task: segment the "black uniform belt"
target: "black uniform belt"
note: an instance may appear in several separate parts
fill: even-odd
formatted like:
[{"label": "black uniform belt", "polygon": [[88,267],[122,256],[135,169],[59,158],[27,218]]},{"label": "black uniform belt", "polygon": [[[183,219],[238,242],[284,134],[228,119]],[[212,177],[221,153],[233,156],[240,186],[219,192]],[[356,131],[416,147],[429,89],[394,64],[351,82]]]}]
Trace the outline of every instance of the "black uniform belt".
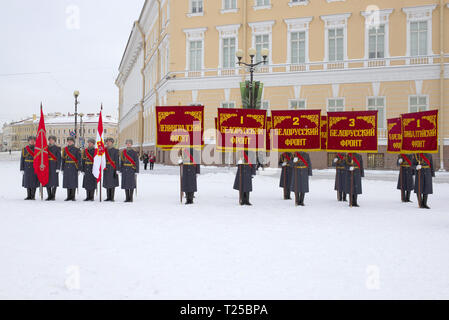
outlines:
[{"label": "black uniform belt", "polygon": [[85,162],[85,164],[89,164],[89,165],[94,163],[92,162]]},{"label": "black uniform belt", "polygon": [[30,163],[35,161],[33,160],[25,160],[25,162],[30,162]]},{"label": "black uniform belt", "polygon": [[336,167],[336,169],[345,169],[345,167]]},{"label": "black uniform belt", "polygon": [[134,165],[132,164],[124,164],[124,166],[129,167],[134,167]]},{"label": "black uniform belt", "polygon": [[55,159],[49,158],[49,161],[57,161]]},{"label": "black uniform belt", "polygon": [[421,167],[424,169],[428,169],[431,167],[429,166],[422,165]]},{"label": "black uniform belt", "polygon": [[183,165],[197,165],[194,163],[183,163]]},{"label": "black uniform belt", "polygon": [[301,168],[299,169],[309,168],[306,166],[296,166],[293,168]]},{"label": "black uniform belt", "polygon": [[65,162],[68,163],[73,163],[74,165],[75,161],[69,160]]},{"label": "black uniform belt", "polygon": [[406,164],[402,164],[399,166],[404,167],[412,167],[410,165]]}]

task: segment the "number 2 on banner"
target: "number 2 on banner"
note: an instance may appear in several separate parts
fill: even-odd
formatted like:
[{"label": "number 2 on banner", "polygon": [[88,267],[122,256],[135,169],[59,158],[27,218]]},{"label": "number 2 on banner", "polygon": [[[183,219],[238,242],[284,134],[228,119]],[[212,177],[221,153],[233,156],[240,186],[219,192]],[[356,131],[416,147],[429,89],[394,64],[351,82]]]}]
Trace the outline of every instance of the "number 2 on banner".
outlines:
[{"label": "number 2 on banner", "polygon": [[349,119],[349,126],[351,127],[355,127],[355,119]]},{"label": "number 2 on banner", "polygon": [[294,117],[293,120],[293,125],[298,126],[299,124],[299,117]]}]

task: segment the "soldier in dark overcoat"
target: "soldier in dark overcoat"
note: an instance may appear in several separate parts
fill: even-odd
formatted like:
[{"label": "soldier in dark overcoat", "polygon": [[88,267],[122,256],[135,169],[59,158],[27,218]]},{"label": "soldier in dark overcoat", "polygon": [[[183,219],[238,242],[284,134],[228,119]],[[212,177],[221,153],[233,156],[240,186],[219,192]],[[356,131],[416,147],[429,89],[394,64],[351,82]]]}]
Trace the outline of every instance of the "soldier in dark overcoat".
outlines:
[{"label": "soldier in dark overcoat", "polygon": [[197,175],[200,174],[200,159],[196,154],[193,148],[185,148],[179,150],[178,157],[178,163],[181,167],[181,192],[184,192],[186,196],[186,205],[193,204],[194,195],[197,190]]},{"label": "soldier in dark overcoat", "polygon": [[114,138],[108,138],[104,141],[106,141],[106,147],[105,151],[106,161],[106,166],[103,172],[103,186],[107,191],[107,199],[104,201],[109,201],[113,202],[115,197],[115,188],[119,186],[118,171],[120,167],[120,157],[119,150],[113,147],[114,142]]},{"label": "soldier in dark overcoat", "polygon": [[120,163],[120,172],[122,177],[121,182],[121,189],[125,190],[126,198],[125,202],[133,202],[133,196],[134,190],[137,186],[137,175],[139,172],[139,156],[137,152],[132,149],[133,141],[129,139],[126,142],[126,148],[121,152]]},{"label": "soldier in dark overcoat", "polygon": [[27,196],[24,200],[35,200],[36,189],[40,186],[40,183],[34,169],[34,158],[36,138],[33,135],[28,138],[28,145],[22,149],[21,159],[20,164],[20,170],[23,176],[22,181],[22,186],[27,189]]},{"label": "soldier in dark overcoat", "polygon": [[252,204],[249,202],[250,192],[252,192],[252,179],[256,174],[256,167],[255,162],[250,158],[255,158],[253,155],[248,153],[248,151],[243,151],[242,154],[237,164],[238,168],[235,179],[233,189],[239,191],[239,204],[251,206]]},{"label": "soldier in dark overcoat", "polygon": [[72,137],[67,137],[67,146],[62,149],[62,162],[61,169],[63,172],[63,188],[67,189],[67,197],[64,201],[76,201],[75,196],[76,190],[78,187],[78,179],[79,173],[82,168],[81,157],[81,153],[79,149],[75,145],[75,139]]},{"label": "soldier in dark overcoat", "polygon": [[337,153],[336,157],[333,159],[332,166],[336,168],[335,184],[334,189],[337,193],[337,200],[340,201],[347,201],[347,195],[345,192],[345,184],[347,179],[346,174],[347,176],[347,171],[345,165],[345,161],[346,155],[343,153]]},{"label": "soldier in dark overcoat", "polygon": [[349,207],[359,207],[357,200],[358,199],[358,195],[362,194],[362,182],[361,178],[364,177],[364,171],[363,160],[361,155],[357,153],[348,153],[345,160],[346,175],[345,192],[350,196],[349,203]]},{"label": "soldier in dark overcoat", "polygon": [[415,187],[414,190],[417,195],[419,207],[425,209],[430,209],[427,203],[429,194],[433,194],[433,177],[435,177],[435,173],[432,155],[427,153],[419,153],[415,155],[413,163],[413,167],[416,171]]},{"label": "soldier in dark overcoat", "polygon": [[401,202],[411,202],[410,198],[412,189],[414,191],[414,174],[415,170],[413,169],[414,155],[412,154],[398,154],[397,164],[400,168],[397,187],[398,190],[401,190]]},{"label": "soldier in dark overcoat", "polygon": [[300,206],[304,206],[305,194],[309,192],[309,176],[312,176],[312,165],[309,154],[301,151],[302,152],[295,152],[293,155],[293,175],[291,181],[291,188],[295,194],[295,205]]},{"label": "soldier in dark overcoat", "polygon": [[292,170],[293,159],[292,154],[288,152],[285,152],[281,154],[279,161],[279,165],[281,166],[280,187],[281,188],[283,188],[283,192],[284,200],[290,200],[291,198],[291,188]]},{"label": "soldier in dark overcoat", "polygon": [[61,158],[61,148],[56,145],[57,138],[54,136],[49,136],[48,152],[49,158],[49,180],[46,186],[48,196],[46,201],[55,201],[56,192],[59,185],[59,171],[60,173],[62,159]]},{"label": "soldier in dark overcoat", "polygon": [[83,150],[82,159],[82,171],[84,176],[83,179],[83,187],[86,191],[86,199],[83,201],[94,201],[95,190],[97,187],[97,178],[93,174],[93,164],[95,156],[95,145],[96,141],[90,137],[88,140],[88,147]]}]

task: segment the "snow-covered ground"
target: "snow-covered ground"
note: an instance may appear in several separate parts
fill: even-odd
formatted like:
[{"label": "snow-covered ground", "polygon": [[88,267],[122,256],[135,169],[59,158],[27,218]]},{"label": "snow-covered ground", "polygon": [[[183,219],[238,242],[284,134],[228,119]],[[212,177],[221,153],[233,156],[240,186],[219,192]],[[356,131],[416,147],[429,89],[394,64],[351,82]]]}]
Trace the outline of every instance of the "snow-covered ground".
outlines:
[{"label": "snow-covered ground", "polygon": [[[333,172],[328,170],[317,171],[311,181],[311,193],[306,196],[306,208],[295,207],[292,201],[282,201],[282,191],[278,187],[278,170],[269,169],[254,178],[254,191],[250,197],[254,207],[240,207],[237,203],[238,193],[232,189],[235,169],[219,168],[205,168],[199,179],[199,192],[194,206],[179,205],[179,177],[177,168],[157,166],[155,171],[140,174],[138,195],[134,204],[123,204],[124,194],[119,190],[116,203],[63,202],[65,193],[58,189],[57,202],[25,202],[16,156],[0,154],[0,298],[5,299],[98,299],[102,298],[131,299],[276,299],[329,298],[382,299],[449,298],[449,187],[447,173],[439,174],[430,201],[432,211],[419,210],[415,203],[402,205],[396,188],[396,173],[369,172],[363,186],[364,194],[360,199],[361,208],[350,208],[345,204],[336,202],[333,186]],[[80,191],[79,200],[84,197],[84,191]]]}]

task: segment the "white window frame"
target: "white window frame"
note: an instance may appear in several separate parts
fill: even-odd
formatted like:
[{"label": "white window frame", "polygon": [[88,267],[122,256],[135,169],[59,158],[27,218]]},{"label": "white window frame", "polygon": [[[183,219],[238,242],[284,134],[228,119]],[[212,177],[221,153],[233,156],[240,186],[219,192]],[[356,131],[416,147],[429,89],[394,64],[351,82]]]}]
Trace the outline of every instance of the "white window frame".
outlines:
[{"label": "white window frame", "polygon": [[207,27],[203,27],[205,28],[193,28],[185,29],[183,30],[186,35],[186,53],[185,76],[188,77],[188,73],[190,72],[189,67],[190,69],[190,41],[202,41],[202,49],[201,76],[204,76],[205,63],[204,59],[205,53],[205,43],[204,45],[205,32],[207,31]]},{"label": "white window frame", "polygon": [[423,94],[412,94],[414,95],[409,95],[408,104],[409,102],[409,108],[408,106],[409,113],[415,112],[419,112],[419,110],[415,111],[412,111],[411,108],[411,98],[414,97],[420,98],[421,97],[426,97],[426,110],[423,111],[428,111],[430,109],[429,102],[429,95]]},{"label": "white window frame", "polygon": [[222,0],[222,5],[221,14],[228,13],[237,13],[239,11],[238,6],[238,0],[234,0],[236,4],[235,7],[236,8],[225,8],[225,4],[226,0]]},{"label": "white window frame", "polygon": [[270,52],[268,61],[269,69],[270,73],[272,70],[272,55],[273,57],[272,48],[272,27],[275,23],[274,19],[269,21],[263,21],[259,22],[249,23],[249,25],[252,29],[252,47],[255,48],[255,40],[257,35],[261,35],[268,34],[269,36],[269,52]]},{"label": "white window frame", "polygon": [[[427,21],[427,56],[433,55],[432,40],[433,35],[432,32],[432,14],[435,9],[437,5],[429,5],[413,7],[406,7],[401,9],[407,16],[407,31],[406,40],[407,38],[406,55],[407,57],[411,57],[411,22],[420,22]],[[431,57],[429,63],[433,63],[433,59]],[[410,64],[410,59],[407,59],[407,63]]]},{"label": "white window frame", "polygon": [[[369,104],[369,99],[383,99],[384,103],[383,108],[383,119],[382,128],[378,127],[378,129],[385,129],[387,128],[386,109],[386,97],[384,96],[367,96],[366,99],[366,110],[369,111],[371,110]],[[377,107],[376,105],[375,107]]]},{"label": "white window frame", "polygon": [[294,32],[305,32],[305,62],[308,70],[308,63],[310,62],[309,57],[309,27],[311,20],[312,22],[313,17],[303,17],[305,18],[289,19],[284,19],[284,21],[287,25],[287,59],[286,63],[289,64],[289,70],[290,72],[292,62],[291,51],[291,34]]},{"label": "white window frame", "polygon": [[[307,108],[307,100],[305,99],[289,99],[289,104],[288,109],[291,110],[306,110]],[[304,109],[300,108],[302,109],[296,109],[292,108],[292,102],[303,102],[304,104]]]},{"label": "white window frame", "polygon": [[253,9],[256,10],[271,9],[272,7],[272,5],[271,0],[268,0],[268,4],[260,5],[258,4],[258,0],[254,0],[254,4]]},{"label": "white window frame", "polygon": [[289,4],[288,2],[289,7],[300,6],[305,6],[309,4],[309,0],[290,0]]},{"label": "white window frame", "polygon": [[332,100],[343,100],[343,110],[341,111],[345,111],[346,110],[346,106],[345,99],[344,97],[333,97],[331,98],[327,98],[326,105],[327,112],[335,112],[333,111],[329,111],[329,101]]},{"label": "white window frame", "polygon": [[382,10],[368,10],[361,13],[365,20],[365,64],[365,68],[368,64],[368,60],[370,60],[369,55],[369,29],[378,25],[383,25],[385,28],[384,33],[385,31],[384,44],[384,58],[380,59],[386,59],[386,65],[390,65],[389,56],[390,58],[389,38],[390,40],[389,33],[389,17],[393,10],[394,9],[386,9]]},{"label": "white window frame", "polygon": [[[188,17],[191,17],[204,16],[204,0],[189,0],[189,12],[187,14]],[[200,12],[193,13],[193,1],[202,1],[202,11]]]},{"label": "white window frame", "polygon": [[[329,29],[343,28],[344,40],[343,57],[345,68],[347,67],[348,53],[347,43],[348,39],[347,30],[347,23],[352,13],[346,13],[344,14],[324,15],[320,16],[321,20],[325,22],[325,35],[324,39],[325,43],[325,56],[324,61],[328,63],[337,63],[340,61],[335,61],[329,62]],[[325,69],[327,69],[327,64],[325,64]]]},{"label": "white window frame", "polygon": [[224,104],[229,104],[227,105],[232,104],[233,104],[233,107],[232,108],[236,108],[236,102],[234,101],[222,101],[221,104],[221,108],[229,108],[231,107],[225,107]]},{"label": "white window frame", "polygon": [[[219,33],[219,65],[218,67],[219,71],[219,75],[223,74],[222,73],[223,67],[223,39],[228,38],[235,38],[235,42],[236,44],[235,46],[237,51],[239,47],[239,30],[241,25],[239,24],[234,24],[232,25],[216,26],[216,28]],[[235,58],[235,62],[234,66],[235,74],[238,74],[237,61],[237,57],[233,57]],[[225,70],[229,70],[228,68]]]}]

